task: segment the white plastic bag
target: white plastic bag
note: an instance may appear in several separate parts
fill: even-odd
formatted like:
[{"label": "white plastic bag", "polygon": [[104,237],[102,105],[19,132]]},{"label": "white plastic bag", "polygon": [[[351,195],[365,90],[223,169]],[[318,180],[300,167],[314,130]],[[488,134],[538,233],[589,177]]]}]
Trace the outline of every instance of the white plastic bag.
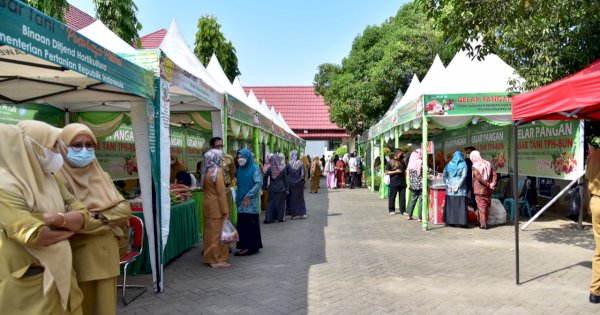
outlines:
[{"label": "white plastic bag", "polygon": [[388,174],[384,175],[384,184],[386,185],[390,185],[390,175],[386,175]]},{"label": "white plastic bag", "polygon": [[239,236],[238,232],[229,220],[230,219],[225,219],[223,225],[221,234],[220,239],[221,243],[226,244],[234,243],[238,241],[239,241]]},{"label": "white plastic bag", "polygon": [[505,209],[499,199],[492,199],[490,210],[490,213],[488,217],[487,224],[490,225],[499,225],[506,224],[507,216],[506,210]]}]

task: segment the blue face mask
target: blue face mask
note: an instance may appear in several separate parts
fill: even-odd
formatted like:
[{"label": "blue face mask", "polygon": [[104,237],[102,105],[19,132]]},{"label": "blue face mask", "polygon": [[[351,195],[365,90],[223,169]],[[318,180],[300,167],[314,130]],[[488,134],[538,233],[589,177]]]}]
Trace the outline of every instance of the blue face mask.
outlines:
[{"label": "blue face mask", "polygon": [[95,155],[95,151],[89,151],[83,147],[80,151],[74,151],[70,146],[67,150],[67,159],[69,163],[76,167],[85,167],[87,166],[96,159]]}]

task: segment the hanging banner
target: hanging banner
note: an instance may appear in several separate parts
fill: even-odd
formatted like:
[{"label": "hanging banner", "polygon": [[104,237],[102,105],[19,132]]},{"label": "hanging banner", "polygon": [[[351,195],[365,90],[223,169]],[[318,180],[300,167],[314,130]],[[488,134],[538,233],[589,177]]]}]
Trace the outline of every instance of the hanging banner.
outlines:
[{"label": "hanging banner", "polygon": [[560,179],[577,179],[583,172],[584,164],[583,149],[584,144],[582,122],[578,121],[537,121],[535,125],[529,124],[519,127],[518,131],[519,165],[519,174],[524,175]]},{"label": "hanging banner", "polygon": [[[0,19],[2,26],[0,33],[0,44],[5,44],[28,54],[53,63],[61,67],[75,71],[93,79],[149,99],[154,98],[154,85],[152,73],[119,56],[107,49],[99,45],[58,21],[20,1],[12,0],[10,1],[0,1]],[[24,54],[3,55],[4,60],[24,61],[38,63],[40,62]]]},{"label": "hanging banner", "polygon": [[0,123],[5,124],[16,124],[20,121],[25,120],[36,120],[45,122],[53,126],[62,128],[64,125],[64,119],[65,115],[63,111],[55,107],[49,105],[31,104],[21,104],[17,105],[9,104],[0,104]]},{"label": "hanging banner", "polygon": [[186,138],[186,165],[189,171],[192,172],[196,170],[197,163],[203,159],[203,153],[209,150],[209,142],[212,137],[212,132],[204,132],[189,128],[188,127]]},{"label": "hanging banner", "polygon": [[110,175],[113,180],[122,180],[138,178],[138,172],[135,148],[133,126],[122,124],[112,135],[98,140],[98,146],[96,152],[96,158],[104,170]]},{"label": "hanging banner", "polygon": [[498,173],[509,173],[509,163],[508,158],[509,156],[510,138],[509,134],[510,130],[510,126],[497,126],[487,123],[481,122],[476,125],[469,126],[470,134],[468,145],[473,147],[480,152],[482,157],[492,163]]},{"label": "hanging banner", "polygon": [[459,115],[495,115],[502,114],[511,115],[511,98],[504,93],[477,93],[475,94],[454,94],[428,95],[424,95],[425,109],[426,116],[433,116],[446,115],[450,116]]},{"label": "hanging banner", "polygon": [[[453,153],[457,150],[463,151],[466,146],[467,148],[468,138],[467,128],[460,128],[462,129],[451,130],[447,130],[443,135],[443,147],[444,157],[446,161],[451,161]],[[436,147],[436,155],[438,150]]]}]

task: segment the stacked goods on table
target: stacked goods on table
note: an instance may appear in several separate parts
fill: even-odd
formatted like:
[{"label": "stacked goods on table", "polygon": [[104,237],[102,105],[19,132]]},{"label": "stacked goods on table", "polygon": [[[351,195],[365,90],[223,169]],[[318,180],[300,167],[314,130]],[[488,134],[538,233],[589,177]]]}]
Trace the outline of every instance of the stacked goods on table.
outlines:
[{"label": "stacked goods on table", "polygon": [[143,208],[142,207],[142,199],[140,198],[133,198],[135,199],[130,199],[128,200],[130,207],[133,212],[141,212]]},{"label": "stacked goods on table", "polygon": [[177,204],[182,202],[187,201],[192,199],[192,194],[189,187],[185,185],[179,184],[172,184],[170,187],[170,194],[171,204]]}]

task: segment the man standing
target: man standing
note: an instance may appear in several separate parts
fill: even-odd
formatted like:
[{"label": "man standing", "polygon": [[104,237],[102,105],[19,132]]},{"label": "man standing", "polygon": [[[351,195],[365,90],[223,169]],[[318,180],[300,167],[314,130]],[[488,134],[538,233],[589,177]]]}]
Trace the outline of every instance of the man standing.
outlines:
[{"label": "man standing", "polygon": [[356,150],[354,153],[355,159],[356,157],[357,169],[357,181],[356,186],[360,188],[362,188],[362,176],[364,169],[364,165],[361,156],[357,154]]},{"label": "man standing", "polygon": [[592,219],[592,226],[594,234],[595,244],[595,253],[592,259],[592,281],[590,289],[589,302],[596,304],[600,303],[600,150],[590,151],[586,168],[586,176],[588,183],[588,187],[590,194],[590,207]]},{"label": "man standing", "polygon": [[350,189],[354,189],[356,187],[358,178],[357,180],[358,165],[354,153],[350,153],[350,158],[348,164],[350,175]]},{"label": "man standing", "polygon": [[406,210],[405,193],[406,195],[406,179],[405,175],[406,171],[406,165],[403,158],[403,152],[398,148],[394,150],[394,157],[385,165],[385,174],[390,176],[389,192],[388,207],[390,216],[395,214],[395,207],[396,195],[399,194],[399,202],[401,214],[407,215]]},{"label": "man standing", "polygon": [[[225,182],[226,188],[226,196],[228,205],[231,213],[233,210],[233,197],[231,189],[236,185],[232,185],[235,178],[237,170],[235,165],[234,158],[230,155],[224,153],[223,158],[222,167],[224,171]],[[223,139],[219,137],[212,137],[209,142],[211,149],[215,149],[219,150],[223,152],[224,150]]]}]

